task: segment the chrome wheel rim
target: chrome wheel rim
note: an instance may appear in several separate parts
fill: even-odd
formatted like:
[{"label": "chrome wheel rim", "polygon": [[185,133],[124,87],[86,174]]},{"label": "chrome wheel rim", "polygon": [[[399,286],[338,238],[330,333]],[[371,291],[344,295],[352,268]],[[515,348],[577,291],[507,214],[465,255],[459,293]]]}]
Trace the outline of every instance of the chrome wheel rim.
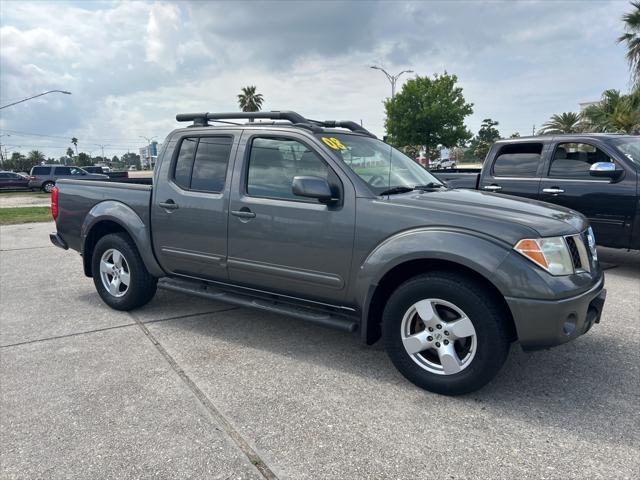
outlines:
[{"label": "chrome wheel rim", "polygon": [[475,356],[477,348],[477,337],[475,329],[470,319],[458,306],[441,299],[431,298],[418,301],[409,308],[404,315],[401,325],[401,339],[406,352],[415,363],[428,372],[440,375],[453,375],[459,373],[471,364]]},{"label": "chrome wheel rim", "polygon": [[130,283],[130,270],[127,261],[120,251],[113,249],[108,249],[103,254],[100,261],[100,274],[103,286],[113,297],[122,297],[127,293]]},{"label": "chrome wheel rim", "polygon": [[44,188],[45,192],[50,193],[52,193],[51,192],[53,188],[53,184],[51,183],[47,183]]}]

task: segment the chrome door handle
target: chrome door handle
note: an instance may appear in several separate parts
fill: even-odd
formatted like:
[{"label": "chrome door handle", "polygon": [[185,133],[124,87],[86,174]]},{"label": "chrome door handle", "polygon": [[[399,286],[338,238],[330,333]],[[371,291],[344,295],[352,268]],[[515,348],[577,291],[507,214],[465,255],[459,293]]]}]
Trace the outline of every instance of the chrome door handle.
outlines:
[{"label": "chrome door handle", "polygon": [[248,209],[240,209],[242,210],[231,211],[231,214],[237,217],[246,219],[255,218],[256,214]]},{"label": "chrome door handle", "polygon": [[502,187],[498,185],[487,185],[483,187],[484,190],[493,191],[497,191],[502,190]]},{"label": "chrome door handle", "polygon": [[564,190],[556,187],[552,187],[554,188],[544,188],[543,191],[545,193],[553,194],[558,195],[556,194],[564,193]]},{"label": "chrome door handle", "polygon": [[178,204],[177,204],[172,200],[170,199],[165,202],[160,202],[159,205],[162,208],[170,210],[174,210],[179,208]]}]

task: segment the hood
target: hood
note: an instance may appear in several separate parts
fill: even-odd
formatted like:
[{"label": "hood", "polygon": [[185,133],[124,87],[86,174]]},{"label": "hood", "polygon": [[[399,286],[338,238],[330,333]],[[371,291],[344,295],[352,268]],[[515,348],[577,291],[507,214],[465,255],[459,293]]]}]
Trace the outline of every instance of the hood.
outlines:
[{"label": "hood", "polygon": [[494,193],[460,189],[440,189],[421,192],[411,192],[406,194],[389,196],[389,204],[401,207],[410,207],[432,212],[429,216],[429,224],[437,219],[437,223],[451,226],[478,230],[510,242],[528,236],[536,236],[546,237],[579,233],[588,227],[588,221],[578,212],[551,204],[529,199]]}]

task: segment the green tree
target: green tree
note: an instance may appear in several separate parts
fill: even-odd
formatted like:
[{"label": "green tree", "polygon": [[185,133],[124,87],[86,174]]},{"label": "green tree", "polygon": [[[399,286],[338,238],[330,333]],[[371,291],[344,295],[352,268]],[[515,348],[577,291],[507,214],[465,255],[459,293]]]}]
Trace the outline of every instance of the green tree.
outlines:
[{"label": "green tree", "polygon": [[640,129],[640,88],[637,88],[635,91],[628,95],[621,94],[618,90],[608,90],[603,93],[601,101],[586,108],[583,113],[585,121],[585,129],[589,131],[598,132],[623,133],[637,133]]},{"label": "green tree", "polygon": [[471,138],[471,134],[464,124],[464,118],[473,113],[473,105],[465,101],[461,87],[457,86],[457,77],[446,73],[442,75],[435,74],[433,78],[418,76],[407,81],[400,92],[394,98],[390,98],[385,101],[386,116],[385,127],[394,144],[399,146],[416,145],[424,145],[430,152],[440,144],[449,147],[457,145]]},{"label": "green tree", "polygon": [[72,148],[70,147],[66,149],[66,154],[69,158],[73,158],[74,154],[74,152]]},{"label": "green tree", "polygon": [[88,154],[84,152],[80,152],[77,156],[76,161],[76,165],[81,166],[89,166],[93,164],[92,160],[89,154]]},{"label": "green tree", "polygon": [[261,110],[264,99],[262,94],[256,93],[256,86],[249,86],[241,88],[241,92],[238,96],[238,101],[240,108],[243,112],[257,112]]},{"label": "green tree", "polygon": [[537,134],[545,135],[569,133],[580,133],[583,129],[582,120],[582,116],[580,113],[570,112],[564,112],[564,113],[552,115],[551,119],[542,125],[542,127]]},{"label": "green tree", "polygon": [[494,128],[499,125],[499,122],[488,118],[483,120],[480,128],[476,136],[472,140],[470,144],[470,148],[475,157],[483,161],[488,153],[491,146],[494,142],[500,138],[500,134],[497,128]]},{"label": "green tree", "polygon": [[134,165],[139,171],[141,168],[141,160],[139,155],[137,154],[128,152],[122,156],[120,161],[124,164],[128,166]]},{"label": "green tree", "polygon": [[111,160],[111,162],[115,163],[119,163],[120,161],[120,160],[117,155],[114,155]]},{"label": "green tree", "polygon": [[509,138],[520,138],[521,136],[519,132],[517,131],[513,133],[512,133]]},{"label": "green tree", "polygon": [[78,139],[76,137],[72,137],[71,142],[74,146],[75,147],[76,155],[78,154],[78,147],[77,149]]},{"label": "green tree", "polygon": [[33,165],[31,166],[40,164],[45,162],[46,160],[46,156],[41,152],[37,150],[33,150],[28,153],[27,158],[32,164]]},{"label": "green tree", "polygon": [[626,56],[630,69],[632,81],[637,87],[640,86],[640,1],[633,1],[631,4],[632,8],[631,12],[625,14],[622,18],[625,25],[625,33],[618,38],[618,43],[625,43],[627,48],[627,52]]}]

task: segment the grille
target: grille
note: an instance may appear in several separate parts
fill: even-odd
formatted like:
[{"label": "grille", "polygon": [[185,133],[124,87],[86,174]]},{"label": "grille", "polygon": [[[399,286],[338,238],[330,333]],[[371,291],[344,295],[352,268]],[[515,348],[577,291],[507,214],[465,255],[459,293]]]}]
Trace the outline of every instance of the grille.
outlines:
[{"label": "grille", "polygon": [[566,240],[572,260],[573,265],[575,270],[582,269],[582,263],[579,251],[576,242],[575,237],[571,236],[565,238]]}]

